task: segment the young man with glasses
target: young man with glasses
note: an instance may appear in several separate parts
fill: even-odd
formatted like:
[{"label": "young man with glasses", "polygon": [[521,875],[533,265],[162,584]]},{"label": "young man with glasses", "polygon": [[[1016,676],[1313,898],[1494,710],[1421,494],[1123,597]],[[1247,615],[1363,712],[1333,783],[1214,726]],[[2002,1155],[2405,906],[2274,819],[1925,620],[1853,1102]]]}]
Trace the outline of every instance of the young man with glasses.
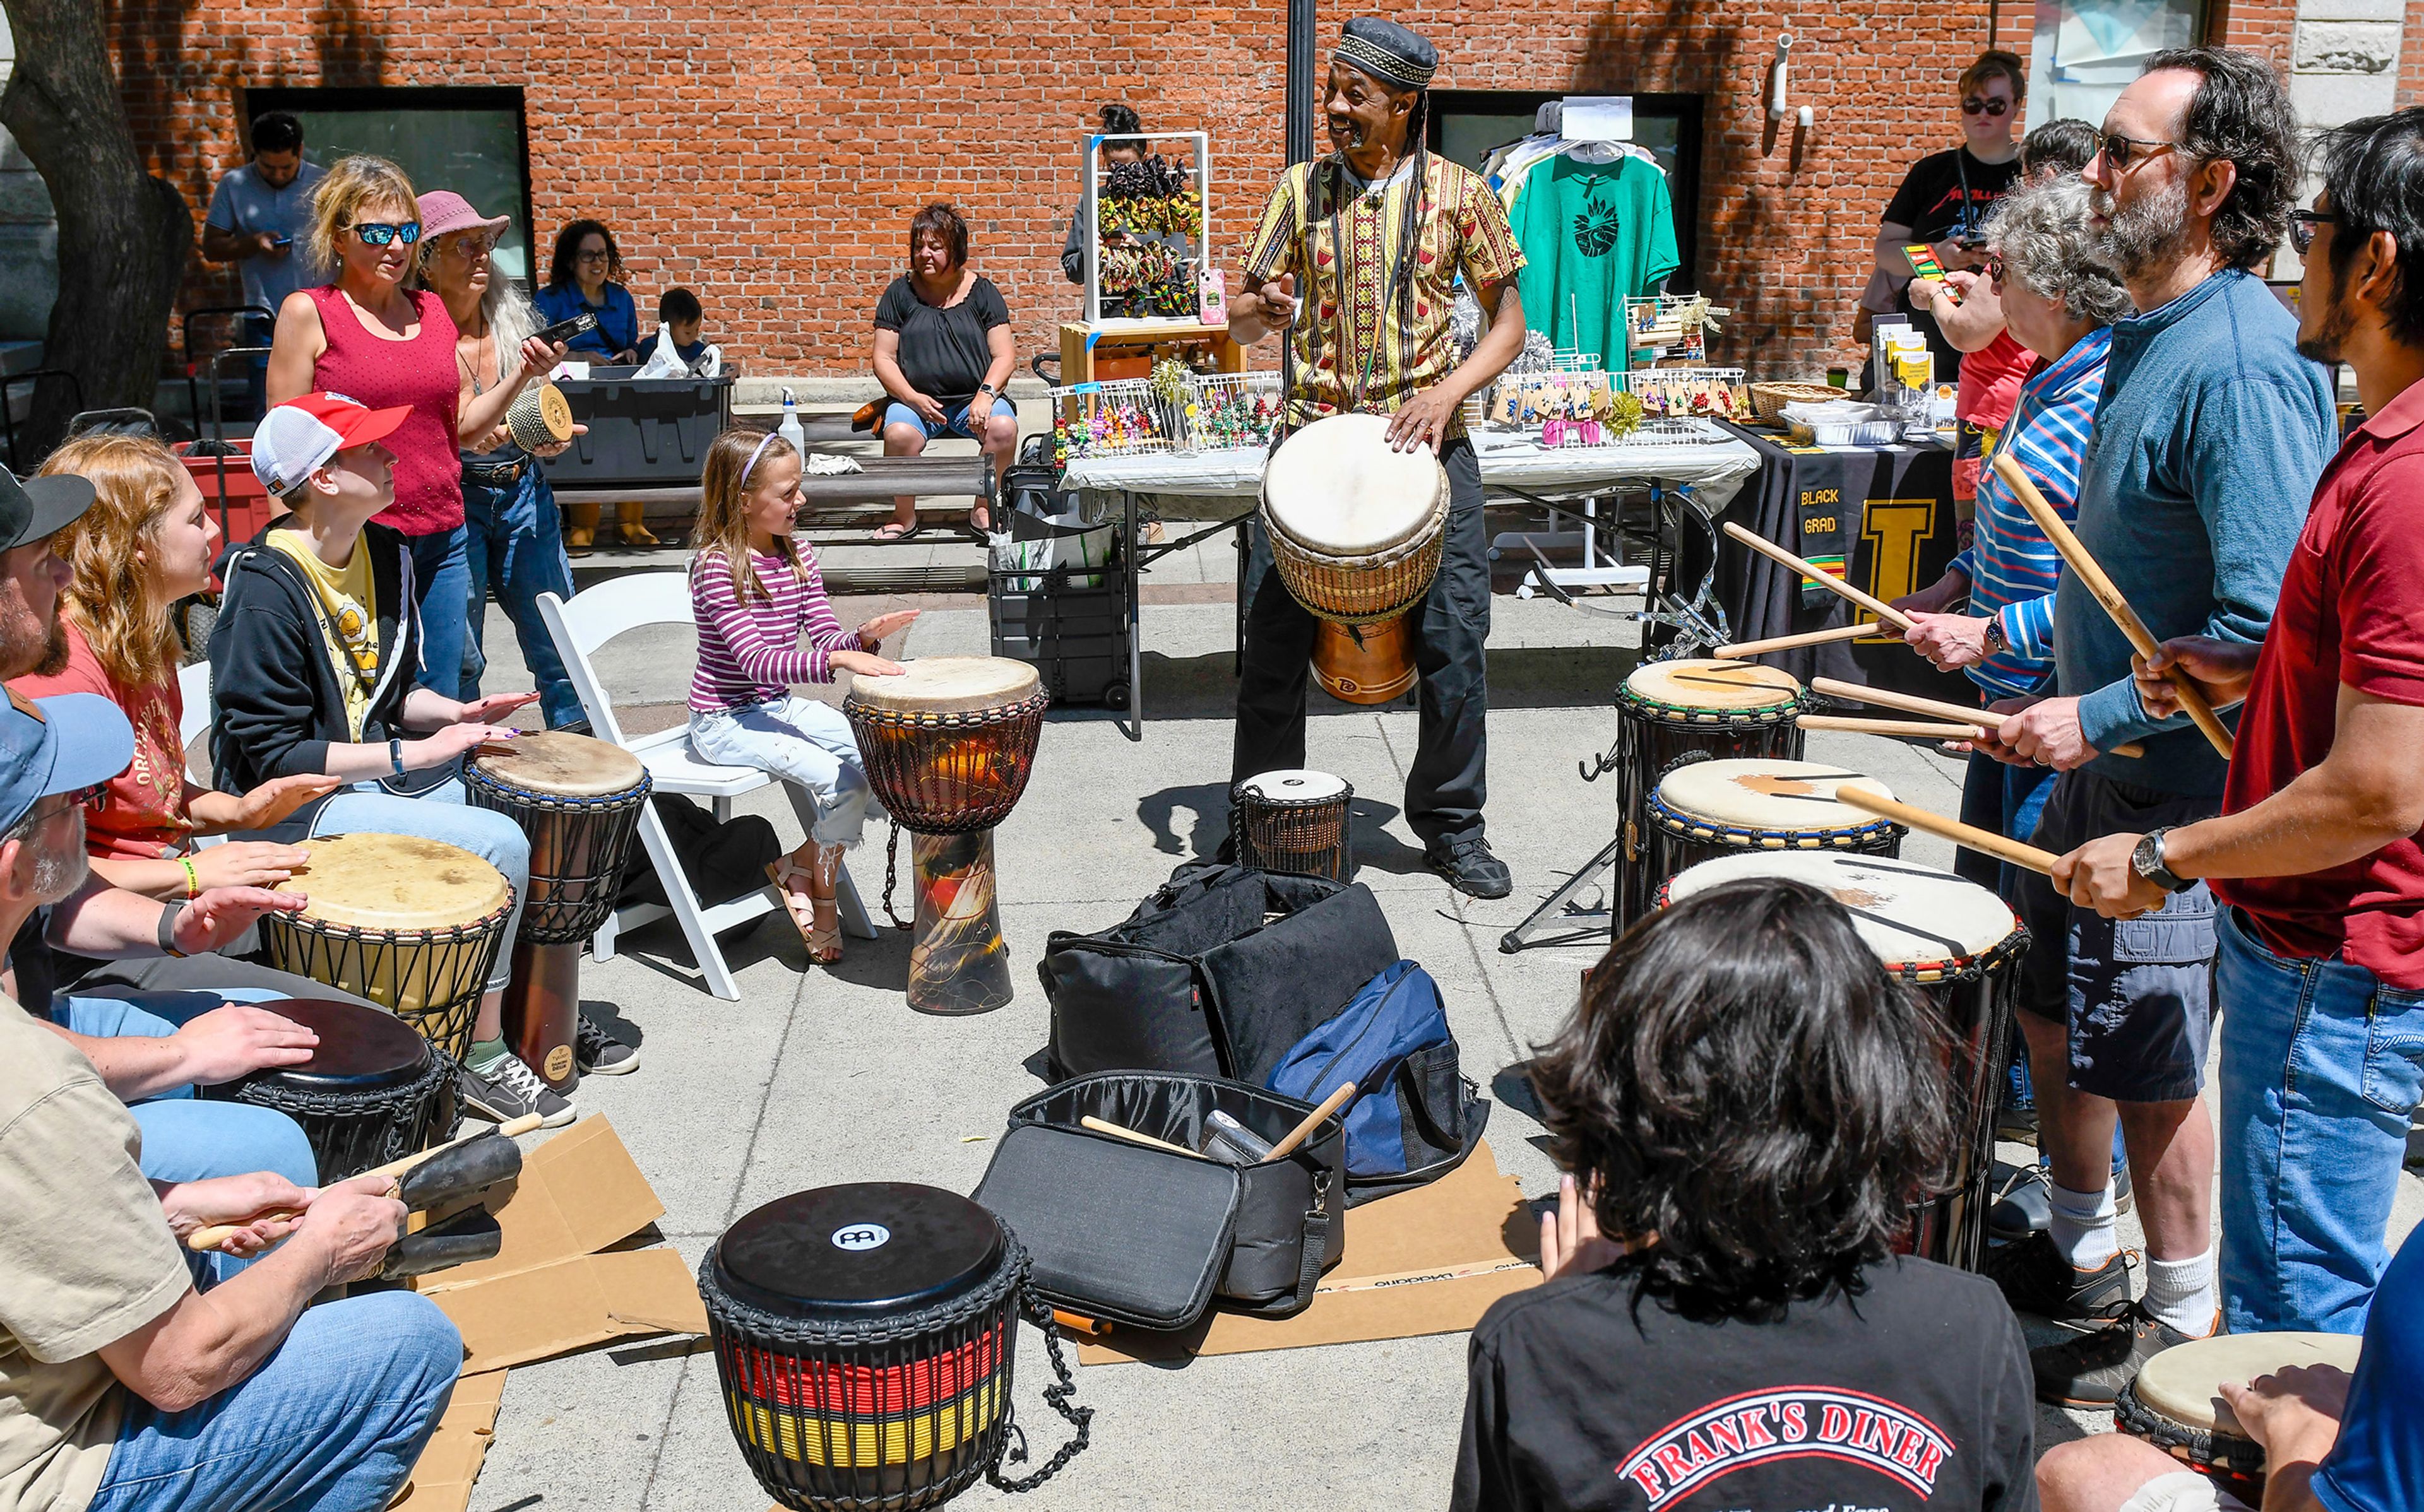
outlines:
[{"label": "young man with glasses", "polygon": [[[2065,856],[2055,872],[2080,904],[2119,916],[2158,905],[2166,877],[2209,879],[2225,903],[2216,982],[2222,1018],[2222,1285],[2230,1329],[2359,1330],[2386,1258],[2384,1240],[2424,1067],[2424,784],[2415,755],[2424,747],[2424,108],[2341,126],[2320,144],[2323,184],[2314,211],[2292,212],[2291,241],[2305,256],[2297,349],[2320,362],[2351,364],[2368,419],[2344,441],[2317,489],[2263,644],[2193,634],[2165,643],[2161,663],[2185,668],[2218,708],[2245,699],[2221,816],[2166,830],[2105,835]],[[2140,676],[2139,699],[2162,713],[2177,702],[2161,676]]]},{"label": "young man with glasses", "polygon": [[[2088,167],[2090,224],[2137,311],[2113,325],[2106,380],[2081,475],[2077,534],[2156,636],[2201,635],[2247,645],[2263,640],[2314,482],[2330,452],[2336,422],[2328,375],[2296,351],[2296,324],[2254,273],[2282,238],[2298,183],[2294,125],[2285,89],[2263,59],[2217,48],[2160,52],[2107,114],[2103,151]],[[2162,869],[2160,854],[2145,874],[2170,887],[2159,909],[2124,924],[2080,907],[2044,877],[2023,878],[2019,909],[2041,950],[2069,949],[2065,973],[2032,973],[2019,1004],[2052,1184],[2050,1229],[1991,1255],[1987,1266],[2017,1308],[2061,1321],[2112,1320],[2107,1328],[2033,1353],[2040,1397],[2067,1405],[2106,1407],[2151,1354],[2218,1327],[2211,1212],[2215,1131],[2198,1099],[2211,1027],[2215,904],[2209,890]],[[2055,687],[2003,720],[1992,744],[2001,755],[2060,772],[2033,840],[2057,853],[2113,832],[2140,833],[2209,818],[2222,807],[2226,762],[2193,726],[2149,711],[2135,691],[2130,645],[2075,574],[2065,570],[2055,592]],[[2123,1128],[2147,1250],[2145,1295],[2134,1302],[2116,1240],[2108,1156],[2116,1116]],[[2138,757],[2106,754],[2135,740]]]}]

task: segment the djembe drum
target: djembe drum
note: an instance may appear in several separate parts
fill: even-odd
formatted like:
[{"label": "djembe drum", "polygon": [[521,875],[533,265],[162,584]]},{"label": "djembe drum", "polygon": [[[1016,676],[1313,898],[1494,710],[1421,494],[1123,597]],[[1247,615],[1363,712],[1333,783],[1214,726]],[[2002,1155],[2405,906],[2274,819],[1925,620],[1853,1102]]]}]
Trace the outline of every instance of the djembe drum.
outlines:
[{"label": "djembe drum", "polygon": [[842,709],[851,723],[869,786],[894,821],[913,834],[915,906],[907,995],[911,1007],[933,1014],[969,1014],[997,1010],[1013,1000],[1009,963],[998,916],[992,830],[1012,811],[1027,785],[1048,701],[1033,666],[991,657],[941,657],[910,661],[901,676],[854,675]]},{"label": "djembe drum", "polygon": [[[1007,1490],[1031,1489],[1084,1448],[1091,1410],[1067,1405],[1073,1384],[1048,1309],[1029,1288],[1029,1259],[1016,1239],[993,1214],[965,1198],[927,1186],[885,1183],[829,1186],[781,1198],[742,1218],[710,1249],[697,1274],[729,1424],[760,1486],[783,1506],[821,1512],[910,1509],[938,1506],[982,1476]],[[1045,1394],[1078,1433],[1038,1474],[1014,1484],[997,1473],[1011,1432],[1017,1322],[1022,1311],[1043,1329],[1057,1381]]]},{"label": "djembe drum", "polygon": [[1890,800],[1892,791],[1880,780],[1836,765],[1770,758],[1713,760],[1685,758],[1665,772],[1644,807],[1650,878],[1657,884],[1701,862],[1756,851],[1813,851],[1894,856],[1906,833],[1903,826],[1835,800],[1833,789],[1846,786]]},{"label": "djembe drum", "polygon": [[258,1005],[311,1028],[320,1038],[309,1059],[299,1064],[260,1070],[231,1082],[199,1089],[202,1097],[245,1103],[286,1113],[301,1126],[315,1154],[320,1181],[325,1186],[408,1155],[453,1137],[459,1121],[454,1092],[455,1060],[397,1017],[355,1004],[325,999],[289,999]]},{"label": "djembe drum", "polygon": [[2255,1507],[2262,1504],[2265,1485],[2263,1446],[2244,1432],[2217,1389],[2224,1382],[2244,1383],[2291,1366],[2331,1365],[2353,1375],[2362,1341],[2360,1336],[2293,1331],[2269,1331],[2238,1335],[2220,1334],[2166,1348],[2149,1359],[2115,1403],[2115,1427],[2174,1456]]},{"label": "djembe drum", "polygon": [[1349,807],[1354,789],[1343,779],[1326,772],[1294,769],[1268,772],[1242,780],[1232,788],[1231,829],[1238,864],[1271,872],[1320,876],[1344,883],[1352,873]]},{"label": "djembe drum", "polygon": [[1386,441],[1387,417],[1358,413],[1318,419],[1289,437],[1268,458],[1261,488],[1261,517],[1279,576],[1292,597],[1321,622],[1311,658],[1314,674],[1327,692],[1346,702],[1367,705],[1386,702],[1411,688],[1418,677],[1412,655],[1414,620],[1442,562],[1451,493],[1446,471],[1427,447],[1397,452]]},{"label": "djembe drum", "polygon": [[574,1081],[581,951],[614,908],[652,783],[639,758],[609,742],[566,732],[526,733],[466,764],[463,774],[469,804],[508,815],[531,839],[531,874],[503,1007],[504,1034],[519,1058],[559,1091]]},{"label": "djembe drum", "polygon": [[478,1008],[512,912],[512,889],[503,875],[483,858],[450,844],[417,836],[368,833],[311,838],[308,862],[273,890],[308,898],[300,913],[263,915],[260,921],[262,943],[269,964],[382,1005],[458,1061],[469,1048]]},{"label": "djembe drum", "polygon": [[1804,740],[1794,720],[1803,702],[1801,684],[1780,670],[1736,661],[1676,660],[1645,663],[1630,674],[1616,698],[1618,724],[1615,747],[1604,766],[1617,772],[1619,834],[1623,843],[1614,869],[1613,923],[1617,933],[1653,908],[1661,878],[1655,875],[1646,807],[1663,774],[1688,756],[1721,759],[1761,757],[1798,759]]},{"label": "djembe drum", "polygon": [[1778,851],[1727,856],[1690,867],[1659,889],[1659,906],[1733,881],[1786,878],[1810,884],[1847,907],[1859,936],[1877,953],[1889,973],[1918,989],[1936,1008],[1949,1044],[1949,1086],[1954,1116],[1954,1151],[1946,1188],[1914,1206],[1908,1251],[1958,1268],[1976,1269],[1984,1255],[1994,1164],[1994,1117],[2017,994],[2017,967],[2030,942],[2027,931],[1997,894],[1951,874],[1898,859],[1825,851]]}]

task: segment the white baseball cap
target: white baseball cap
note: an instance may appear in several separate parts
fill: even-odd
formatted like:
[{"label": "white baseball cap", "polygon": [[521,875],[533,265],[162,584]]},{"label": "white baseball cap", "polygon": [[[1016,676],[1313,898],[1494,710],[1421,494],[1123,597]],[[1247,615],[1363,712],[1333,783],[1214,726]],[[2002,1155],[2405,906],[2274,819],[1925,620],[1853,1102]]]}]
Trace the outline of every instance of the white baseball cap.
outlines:
[{"label": "white baseball cap", "polygon": [[342,450],[379,440],[393,433],[410,412],[409,405],[375,410],[347,396],[324,390],[271,407],[256,430],[249,454],[253,471],[273,497],[290,492]]}]

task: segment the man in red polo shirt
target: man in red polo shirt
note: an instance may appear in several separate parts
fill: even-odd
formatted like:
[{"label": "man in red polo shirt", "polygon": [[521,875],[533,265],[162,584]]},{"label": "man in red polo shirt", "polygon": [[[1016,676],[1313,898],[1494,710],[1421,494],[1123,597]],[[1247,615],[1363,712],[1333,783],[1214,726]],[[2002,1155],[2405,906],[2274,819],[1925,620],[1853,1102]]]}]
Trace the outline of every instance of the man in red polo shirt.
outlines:
[{"label": "man in red polo shirt", "polygon": [[2222,1281],[2228,1330],[2360,1330],[2386,1258],[2384,1237],[2412,1112],[2424,1084],[2424,107],[2350,123],[2320,143],[2324,183],[2314,211],[2294,214],[2291,241],[2305,255],[2298,350],[2316,360],[2350,363],[2368,416],[2323,473],[2260,652],[2195,636],[2166,643],[2157,665],[2141,664],[2139,697],[2156,715],[2176,707],[2161,670],[2178,664],[2219,708],[2244,697],[2222,817],[2166,830],[2099,837],[2059,860],[2053,876],[2078,904],[2126,919],[2202,877],[2226,904],[2215,973],[2221,1026]]}]

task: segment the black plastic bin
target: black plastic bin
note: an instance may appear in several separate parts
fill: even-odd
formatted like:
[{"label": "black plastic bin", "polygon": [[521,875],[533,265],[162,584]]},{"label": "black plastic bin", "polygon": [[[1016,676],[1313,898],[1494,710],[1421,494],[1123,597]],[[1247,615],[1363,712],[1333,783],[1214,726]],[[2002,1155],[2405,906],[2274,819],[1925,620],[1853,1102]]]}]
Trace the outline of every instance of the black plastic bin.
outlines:
[{"label": "black plastic bin", "polygon": [[[1115,528],[1112,548],[1102,565],[1010,569],[995,562],[988,575],[993,654],[1033,665],[1054,702],[1100,704],[1118,710],[1128,705],[1129,622],[1124,573]],[[1002,493],[1012,505],[1006,517],[1014,541],[1038,541],[1076,536],[1094,527],[1057,524],[1017,505],[1029,495],[1033,481],[1019,475],[1038,470],[1013,468]]]},{"label": "black plastic bin", "polygon": [[557,380],[578,422],[589,427],[564,454],[544,463],[550,485],[562,489],[631,485],[677,486],[698,484],[709,446],[728,422],[734,377],[635,379],[606,368],[598,377]]}]

